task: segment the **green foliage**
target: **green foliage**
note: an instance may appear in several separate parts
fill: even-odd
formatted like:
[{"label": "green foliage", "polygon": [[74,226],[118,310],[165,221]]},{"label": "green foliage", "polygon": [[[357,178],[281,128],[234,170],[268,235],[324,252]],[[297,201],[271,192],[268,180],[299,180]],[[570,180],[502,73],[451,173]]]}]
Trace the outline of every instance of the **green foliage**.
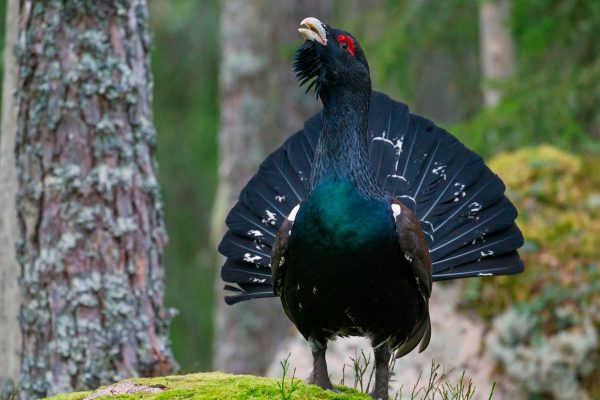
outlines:
[{"label": "green foliage", "polygon": [[296,369],[294,368],[290,383],[286,385],[286,379],[289,368],[289,359],[292,353],[289,353],[285,359],[280,362],[282,369],[282,375],[281,380],[277,382],[278,387],[281,400],[290,400],[293,394],[298,388],[301,381],[295,378]]},{"label": "green foliage", "polygon": [[155,81],[154,100],[154,120],[158,134],[159,179],[165,203],[165,218],[170,241],[165,253],[166,279],[166,304],[178,309],[181,313],[172,320],[171,333],[174,354],[184,371],[206,370],[210,368],[212,348],[212,313],[216,267],[210,235],[210,218],[216,182],[218,114],[219,4],[217,0],[205,1],[149,2],[154,40],[152,62]]},{"label": "green foliage", "polygon": [[[410,400],[432,400],[436,399],[447,400],[473,400],[476,388],[472,384],[472,382],[465,377],[465,371],[462,372],[458,382],[452,382],[449,377],[442,369],[440,364],[432,360],[429,371],[424,379],[424,371],[420,371],[417,381],[413,384],[409,392],[405,390],[404,385],[391,397],[395,400],[402,400],[407,393]],[[351,367],[354,374],[354,383],[353,388],[364,393],[368,393],[374,380],[375,369],[369,352],[368,356],[362,349],[351,360]],[[389,364],[390,377],[390,381],[394,381],[396,357],[391,357]],[[345,376],[344,372],[346,365],[345,363],[340,385],[344,385],[345,380]],[[494,382],[490,393],[488,399],[492,399],[495,386]]]},{"label": "green foliage", "polygon": [[[0,56],[2,61],[0,61],[0,76],[4,77],[3,76],[4,70],[4,66],[3,62],[4,58],[5,44],[4,38],[6,27],[6,17],[5,19],[6,11],[6,0],[0,0]],[[2,93],[3,79],[0,79],[0,93]]]},{"label": "green foliage", "polygon": [[[421,371],[417,380],[413,386],[410,396],[410,400],[423,400],[434,399],[438,397],[443,400],[473,400],[475,393],[475,388],[470,380],[465,380],[465,372],[463,371],[457,383],[453,384],[449,381],[447,375],[442,371],[440,371],[441,366],[433,361],[432,362],[426,383],[421,381],[423,375]],[[402,390],[395,395],[395,400],[402,400]],[[494,392],[495,382],[487,399],[491,400]]]},{"label": "green foliage", "polygon": [[514,0],[512,10],[513,37],[517,46],[517,74],[512,80],[502,85],[496,84],[505,94],[498,108],[483,110],[468,122],[458,126],[456,130],[467,144],[487,155],[524,145],[530,145],[550,142],[563,148],[578,150],[600,150],[600,146],[592,140],[600,137],[600,45],[600,3],[595,1],[576,0],[572,1],[548,0]]},{"label": "green foliage", "polygon": [[468,280],[468,304],[477,308],[485,318],[490,319],[514,302],[520,307],[528,308],[538,321],[540,331],[548,335],[563,329],[565,323],[555,314],[560,306],[566,307],[576,315],[583,311],[581,305],[600,304],[600,274],[598,262],[600,258],[600,177],[591,171],[600,169],[600,158],[596,156],[577,156],[546,145],[498,155],[490,161],[490,166],[506,183],[508,196],[514,201],[519,211],[517,222],[523,232],[526,241],[522,255],[526,265],[525,273],[516,277],[497,277],[487,280]]},{"label": "green foliage", "polygon": [[380,90],[409,104],[414,112],[430,116],[439,122],[454,123],[464,120],[475,112],[480,103],[480,88],[478,48],[477,2],[470,0],[434,2],[403,0],[383,0],[372,2],[354,2],[350,7],[347,1],[337,3],[335,24],[352,33],[358,38],[368,58],[375,89]]},{"label": "green foliage", "polygon": [[346,1],[336,4],[337,24],[344,27],[360,39],[368,57],[375,87],[408,103],[414,111],[430,117],[439,123],[456,124],[452,130],[470,147],[487,156],[521,146],[549,142],[574,150],[600,148],[592,139],[600,137],[600,42],[600,2],[581,0],[568,1],[552,0],[512,0],[511,25],[517,52],[517,72],[513,79],[503,84],[486,81],[486,85],[499,88],[504,94],[501,104],[492,110],[482,107],[481,88],[482,84],[479,64],[478,1],[466,0],[447,2],[383,1],[366,4],[361,2],[350,7]]},{"label": "green foliage", "polygon": [[8,382],[4,379],[0,378],[0,400],[17,400],[18,398],[20,388],[18,387],[14,387],[12,382],[11,382],[7,385]]},{"label": "green foliage", "polygon": [[[501,360],[512,360],[514,350],[518,353],[519,363],[531,358],[531,364],[543,366],[535,378],[527,377],[530,390],[540,390],[559,379],[555,377],[540,378],[548,371],[560,371],[561,366],[570,366],[571,373],[577,373],[589,390],[598,390],[599,385],[592,380],[600,371],[599,367],[588,367],[585,362],[600,356],[600,344],[597,338],[600,334],[600,218],[600,176],[596,173],[600,168],[600,157],[591,155],[578,156],[544,145],[499,155],[490,161],[490,166],[506,183],[508,196],[514,201],[519,211],[517,222],[527,240],[521,253],[527,269],[521,275],[468,280],[466,284],[464,305],[476,310],[486,319],[493,320],[500,337],[493,347]],[[507,314],[501,313],[512,304],[513,310]],[[553,360],[545,359],[549,353],[553,355]],[[507,369],[513,363],[506,361]]]},{"label": "green foliage", "polygon": [[[375,371],[374,364],[372,367],[371,354],[370,352],[367,356],[361,347],[360,354],[357,353],[353,358],[351,357],[350,359],[352,363],[351,367],[354,372],[354,388],[362,392],[367,393],[369,392]],[[364,381],[367,376],[369,380],[365,383]],[[370,374],[367,372],[371,366]],[[392,356],[392,361],[396,360]]]}]

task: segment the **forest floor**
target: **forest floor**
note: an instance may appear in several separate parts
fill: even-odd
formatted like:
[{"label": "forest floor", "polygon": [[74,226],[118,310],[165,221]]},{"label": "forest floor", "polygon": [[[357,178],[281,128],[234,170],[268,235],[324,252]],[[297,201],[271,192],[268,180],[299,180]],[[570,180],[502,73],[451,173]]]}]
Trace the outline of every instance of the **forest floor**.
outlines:
[{"label": "forest floor", "polygon": [[317,386],[305,384],[300,378],[284,377],[276,379],[244,375],[233,375],[217,372],[185,375],[150,378],[140,378],[128,379],[115,384],[92,391],[63,394],[48,398],[46,400],[65,400],[138,399],[150,400],[167,399],[210,399],[231,400],[260,399],[280,399],[284,400],[293,399],[368,400],[368,396],[353,389],[342,386],[337,386],[339,393],[323,390]]}]

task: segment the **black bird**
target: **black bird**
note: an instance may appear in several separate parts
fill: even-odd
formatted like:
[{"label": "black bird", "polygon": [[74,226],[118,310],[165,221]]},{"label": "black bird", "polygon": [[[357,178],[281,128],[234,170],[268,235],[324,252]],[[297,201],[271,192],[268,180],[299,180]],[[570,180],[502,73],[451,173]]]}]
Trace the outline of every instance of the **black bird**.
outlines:
[{"label": "black bird", "polygon": [[219,251],[228,258],[222,268],[222,280],[236,285],[225,285],[234,295],[225,297],[228,304],[255,298],[279,296],[285,312],[309,343],[314,357],[314,367],[311,382],[327,389],[333,388],[328,376],[325,354],[328,341],[337,336],[359,335],[370,338],[375,354],[376,377],[373,398],[388,399],[389,357],[402,357],[420,344],[420,352],[428,346],[431,333],[428,306],[433,281],[467,277],[520,273],[524,266],[516,251],[523,243],[523,238],[515,223],[516,209],[504,195],[505,186],[499,178],[487,168],[482,159],[454,137],[428,120],[410,113],[407,106],[372,90],[368,64],[361,46],[351,34],[331,27],[312,17],[301,22],[300,34],[307,40],[295,54],[294,69],[300,82],[314,88],[323,105],[323,110],[305,122],[304,129],[292,136],[266,159],[241,193],[240,198],[227,217],[228,231],[222,241]]}]

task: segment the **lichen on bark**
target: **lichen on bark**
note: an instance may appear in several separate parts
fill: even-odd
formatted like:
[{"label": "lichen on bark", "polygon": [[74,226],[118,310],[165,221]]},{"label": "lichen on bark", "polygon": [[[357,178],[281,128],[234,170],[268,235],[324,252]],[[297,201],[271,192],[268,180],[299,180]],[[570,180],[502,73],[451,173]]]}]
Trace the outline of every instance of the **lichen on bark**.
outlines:
[{"label": "lichen on bark", "polygon": [[164,289],[162,250],[167,240],[156,174],[155,150],[156,136],[152,123],[151,100],[152,80],[149,61],[150,43],[147,6],[144,0],[123,0],[111,2],[75,0],[20,0],[19,42],[16,49],[19,71],[17,86],[18,124],[15,151],[18,180],[17,210],[20,229],[17,256],[22,268],[20,284],[24,298],[20,318],[23,337],[23,357],[20,386],[26,398],[89,388],[133,376],[157,376],[173,371],[175,367],[167,336],[168,322],[173,313],[162,305]]}]

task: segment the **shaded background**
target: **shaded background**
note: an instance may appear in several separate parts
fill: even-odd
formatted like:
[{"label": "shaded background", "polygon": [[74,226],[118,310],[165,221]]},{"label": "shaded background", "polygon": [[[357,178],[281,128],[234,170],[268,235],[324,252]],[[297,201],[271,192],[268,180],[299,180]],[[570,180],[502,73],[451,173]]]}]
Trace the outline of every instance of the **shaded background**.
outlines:
[{"label": "shaded background", "polygon": [[[369,60],[375,89],[409,104],[413,111],[440,123],[488,160],[499,153],[528,147],[526,151],[495,159],[503,178],[514,183],[508,187],[522,214],[520,219],[527,241],[524,254],[530,269],[515,282],[501,278],[484,287],[481,280],[466,282],[461,303],[466,312],[475,313],[492,326],[495,318],[516,303],[517,308],[541,316],[535,331],[536,341],[590,321],[596,334],[600,329],[598,302],[598,257],[600,253],[600,226],[593,222],[600,213],[600,182],[596,179],[600,129],[600,1],[513,0],[508,15],[510,36],[515,49],[514,74],[501,82],[489,82],[482,76],[480,1],[433,2],[412,0],[337,1],[329,1],[331,17],[325,22],[353,33],[360,41]],[[217,182],[221,57],[221,24],[225,2],[210,0],[149,0],[154,46],[152,61],[154,76],[154,120],[158,133],[159,170],[170,240],[165,255],[167,285],[166,305],[180,310],[170,326],[173,350],[183,372],[211,370],[215,311],[215,284],[220,264],[212,231],[224,228],[212,225]],[[289,69],[294,49],[301,43],[300,37],[276,41],[274,63]],[[599,393],[600,368],[596,367],[582,375],[579,382],[594,393]],[[503,92],[502,100],[493,107],[485,106],[483,87]],[[275,6],[272,14],[264,14],[261,22],[267,27],[278,15]],[[292,32],[274,32],[286,37],[296,37],[297,23],[284,28]],[[4,4],[1,0],[0,34],[4,33]],[[597,337],[592,357],[598,357],[600,346]],[[547,142],[558,149],[531,147]],[[274,141],[265,145],[265,153],[278,144]],[[270,112],[285,115],[286,110],[273,108]],[[537,213],[550,225],[529,216]],[[549,309],[565,311],[543,316]],[[294,132],[279,132],[280,138]]]}]

